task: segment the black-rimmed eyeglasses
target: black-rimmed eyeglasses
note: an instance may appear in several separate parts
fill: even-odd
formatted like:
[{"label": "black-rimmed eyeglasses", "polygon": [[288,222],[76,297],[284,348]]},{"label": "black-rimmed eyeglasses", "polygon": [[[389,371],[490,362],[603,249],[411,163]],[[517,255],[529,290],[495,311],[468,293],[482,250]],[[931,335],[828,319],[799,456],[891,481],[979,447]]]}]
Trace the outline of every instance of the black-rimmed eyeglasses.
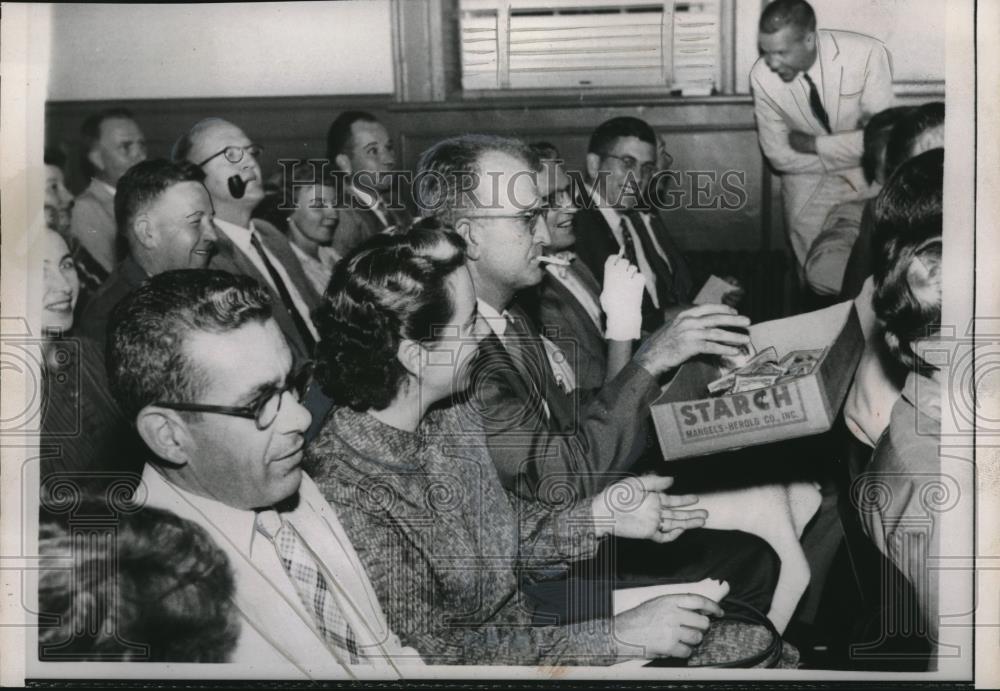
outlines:
[{"label": "black-rimmed eyeglasses", "polygon": [[657,169],[657,165],[651,162],[645,163],[640,165],[637,159],[631,156],[620,156],[612,154],[606,154],[606,158],[611,158],[620,161],[624,168],[634,173],[639,173],[642,178],[650,176],[655,173]]},{"label": "black-rimmed eyeglasses", "polygon": [[539,206],[537,207],[528,209],[516,214],[462,214],[462,218],[473,219],[514,219],[519,221],[522,228],[530,232],[534,232],[539,221],[542,220],[547,210],[545,206]]},{"label": "black-rimmed eyeglasses", "polygon": [[199,167],[203,166],[218,156],[225,156],[226,160],[234,164],[238,164],[243,160],[245,153],[249,153],[254,159],[258,159],[263,151],[262,147],[256,144],[252,144],[244,147],[240,146],[228,146],[212,155],[207,158],[198,164]]},{"label": "black-rimmed eyeglasses", "polygon": [[244,418],[254,420],[257,430],[265,430],[273,424],[279,414],[283,397],[286,392],[292,392],[297,401],[301,402],[312,379],[313,363],[309,362],[290,375],[284,384],[261,396],[253,403],[242,407],[194,403],[182,403],[157,401],[153,405],[174,410],[190,412],[212,413]]}]

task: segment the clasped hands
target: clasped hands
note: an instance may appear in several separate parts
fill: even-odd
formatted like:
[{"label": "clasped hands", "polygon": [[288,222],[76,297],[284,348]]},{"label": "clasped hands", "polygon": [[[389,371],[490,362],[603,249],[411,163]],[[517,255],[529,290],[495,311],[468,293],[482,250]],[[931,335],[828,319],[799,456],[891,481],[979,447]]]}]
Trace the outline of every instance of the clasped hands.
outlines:
[{"label": "clasped hands", "polygon": [[698,499],[695,495],[672,495],[665,492],[673,483],[673,478],[649,474],[644,476],[626,478],[610,485],[592,499],[592,514],[595,520],[595,531],[598,537],[612,533],[619,537],[651,540],[658,543],[672,542],[686,530],[704,526],[708,513],[703,509],[687,510],[683,508],[697,503]]}]

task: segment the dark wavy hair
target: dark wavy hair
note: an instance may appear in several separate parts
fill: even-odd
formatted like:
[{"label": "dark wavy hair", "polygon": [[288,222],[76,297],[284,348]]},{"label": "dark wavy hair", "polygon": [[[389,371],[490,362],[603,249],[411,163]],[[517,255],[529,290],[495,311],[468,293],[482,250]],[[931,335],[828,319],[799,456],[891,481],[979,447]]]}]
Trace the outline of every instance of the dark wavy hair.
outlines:
[{"label": "dark wavy hair", "polygon": [[[925,373],[937,368],[921,358],[913,349],[913,342],[939,332],[941,323],[941,269],[942,243],[940,235],[930,237],[918,243],[914,240],[927,233],[917,232],[914,239],[899,244],[896,259],[876,286],[872,301],[875,312],[884,325],[884,339],[890,354],[907,369]],[[917,272],[912,269],[919,263],[923,271]]]},{"label": "dark wavy hair", "polygon": [[[42,660],[188,662],[228,662],[239,638],[240,623],[232,600],[236,585],[228,558],[202,527],[166,511],[147,507],[119,515],[94,539],[79,539],[67,521],[52,518],[41,523],[39,549],[43,559],[39,582],[39,655]],[[109,515],[108,507],[100,500],[90,498],[74,513],[94,517]],[[94,535],[93,525],[82,528],[87,538]]]},{"label": "dark wavy hair", "polygon": [[876,180],[880,165],[887,176],[890,171],[886,167],[885,157],[888,141],[895,126],[905,118],[910,116],[917,108],[913,106],[898,106],[885,109],[873,115],[865,125],[863,132],[863,150],[861,162],[866,181],[870,184]]},{"label": "dark wavy hair", "polygon": [[447,324],[454,316],[454,302],[446,278],[465,263],[465,241],[450,230],[420,226],[406,233],[377,235],[359,246],[337,265],[322,304],[313,315],[321,339],[317,349],[316,376],[325,391],[335,402],[359,411],[384,409],[393,401],[407,376],[407,371],[397,359],[398,346],[404,338],[419,341],[436,338],[435,328]]},{"label": "dark wavy hair", "polygon": [[891,266],[897,261],[901,246],[916,240],[918,244],[929,237],[942,234],[943,186],[944,149],[931,149],[907,161],[892,174],[875,200],[873,211],[874,219],[872,238],[875,255],[873,273],[876,284],[883,279]]},{"label": "dark wavy hair", "polygon": [[[945,104],[939,101],[926,103],[913,109],[908,113],[893,127],[886,144],[885,161],[886,174],[890,174],[899,168],[904,162],[913,157],[915,152],[921,152],[933,147],[929,144],[932,130],[943,127],[945,120]],[[939,142],[936,147],[944,146]]]},{"label": "dark wavy hair", "polygon": [[133,422],[144,407],[156,401],[194,401],[200,394],[204,374],[184,351],[184,341],[194,332],[225,333],[235,330],[252,321],[264,322],[273,315],[270,294],[251,278],[217,270],[201,269],[186,269],[163,272],[152,277],[116,305],[109,318],[106,363],[110,388],[124,415]]},{"label": "dark wavy hair", "polygon": [[[876,199],[873,238],[876,255],[873,276],[875,291],[872,302],[876,313],[885,325],[885,341],[893,357],[907,368],[925,372],[934,368],[919,358],[912,350],[912,342],[937,331],[940,327],[941,309],[940,265],[941,261],[943,169],[944,149],[932,149],[905,162],[894,173]],[[910,269],[918,260],[927,272],[924,285],[915,285],[916,275]]]}]

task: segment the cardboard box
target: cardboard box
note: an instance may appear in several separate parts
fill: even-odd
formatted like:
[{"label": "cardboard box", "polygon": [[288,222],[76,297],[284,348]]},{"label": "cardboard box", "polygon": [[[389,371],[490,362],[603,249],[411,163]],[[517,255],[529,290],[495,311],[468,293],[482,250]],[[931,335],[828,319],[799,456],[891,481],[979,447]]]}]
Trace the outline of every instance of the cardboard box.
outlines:
[{"label": "cardboard box", "polygon": [[667,461],[735,449],[821,433],[829,430],[839,413],[863,349],[864,339],[852,300],[824,309],[783,319],[755,324],[750,327],[750,338],[758,351],[773,345],[781,358],[795,350],[829,348],[811,374],[750,392],[710,397],[706,386],[722,374],[719,366],[708,359],[694,359],[681,367],[650,408],[664,457]]}]

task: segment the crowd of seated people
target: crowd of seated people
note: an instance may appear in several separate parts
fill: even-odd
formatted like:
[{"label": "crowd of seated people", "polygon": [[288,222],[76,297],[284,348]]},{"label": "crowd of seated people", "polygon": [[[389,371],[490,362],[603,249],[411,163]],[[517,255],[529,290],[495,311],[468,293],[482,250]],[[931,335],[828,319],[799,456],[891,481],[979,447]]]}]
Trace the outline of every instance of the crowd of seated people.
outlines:
[{"label": "crowd of seated people", "polygon": [[[610,664],[631,658],[690,657],[731,601],[768,614],[782,567],[773,544],[742,530],[714,530],[696,495],[672,492],[648,411],[666,379],[692,357],[735,356],[748,341],[739,280],[718,304],[693,305],[698,286],[665,215],[652,201],[650,180],[665,160],[661,138],[638,118],[614,118],[595,127],[586,152],[586,186],[578,190],[556,147],[488,133],[444,138],[422,153],[415,167],[417,217],[400,203],[392,174],[398,167],[389,132],[370,114],[352,110],[333,120],[327,139],[329,170],[301,160],[284,166],[280,187],[268,201],[258,144],[237,124],[209,116],[179,135],[170,155],[147,159],[142,133],[128,111],[111,110],[87,119],[84,144],[93,180],[71,207],[57,154],[46,153],[45,332],[42,499],[50,502],[60,481],[71,478],[101,496],[116,479],[127,476],[145,508],[121,518],[117,554],[150,550],[119,567],[137,589],[114,624],[126,638],[77,640],[63,650],[77,659],[227,660],[255,669],[287,664],[309,676],[398,677],[417,664]],[[805,277],[817,290],[855,300],[867,341],[845,410],[849,429],[867,449],[859,471],[869,478],[936,472],[932,437],[912,438],[914,414],[933,416],[935,370],[919,357],[918,341],[940,322],[942,105],[877,113],[865,129],[867,174],[882,187],[877,196],[834,208],[808,256]],[[908,505],[864,514],[871,539],[916,585],[926,622],[937,614],[924,566],[895,548]],[[697,583],[707,577],[728,583],[723,599],[665,590],[623,613],[612,610],[614,589]],[[50,649],[70,632],[65,575],[43,578],[42,611],[64,620],[39,640]],[[65,551],[66,517],[45,523],[42,544]],[[175,571],[161,574],[162,560],[169,549]],[[135,642],[146,645],[148,658],[126,652]],[[864,273],[855,293],[847,279]]]}]

